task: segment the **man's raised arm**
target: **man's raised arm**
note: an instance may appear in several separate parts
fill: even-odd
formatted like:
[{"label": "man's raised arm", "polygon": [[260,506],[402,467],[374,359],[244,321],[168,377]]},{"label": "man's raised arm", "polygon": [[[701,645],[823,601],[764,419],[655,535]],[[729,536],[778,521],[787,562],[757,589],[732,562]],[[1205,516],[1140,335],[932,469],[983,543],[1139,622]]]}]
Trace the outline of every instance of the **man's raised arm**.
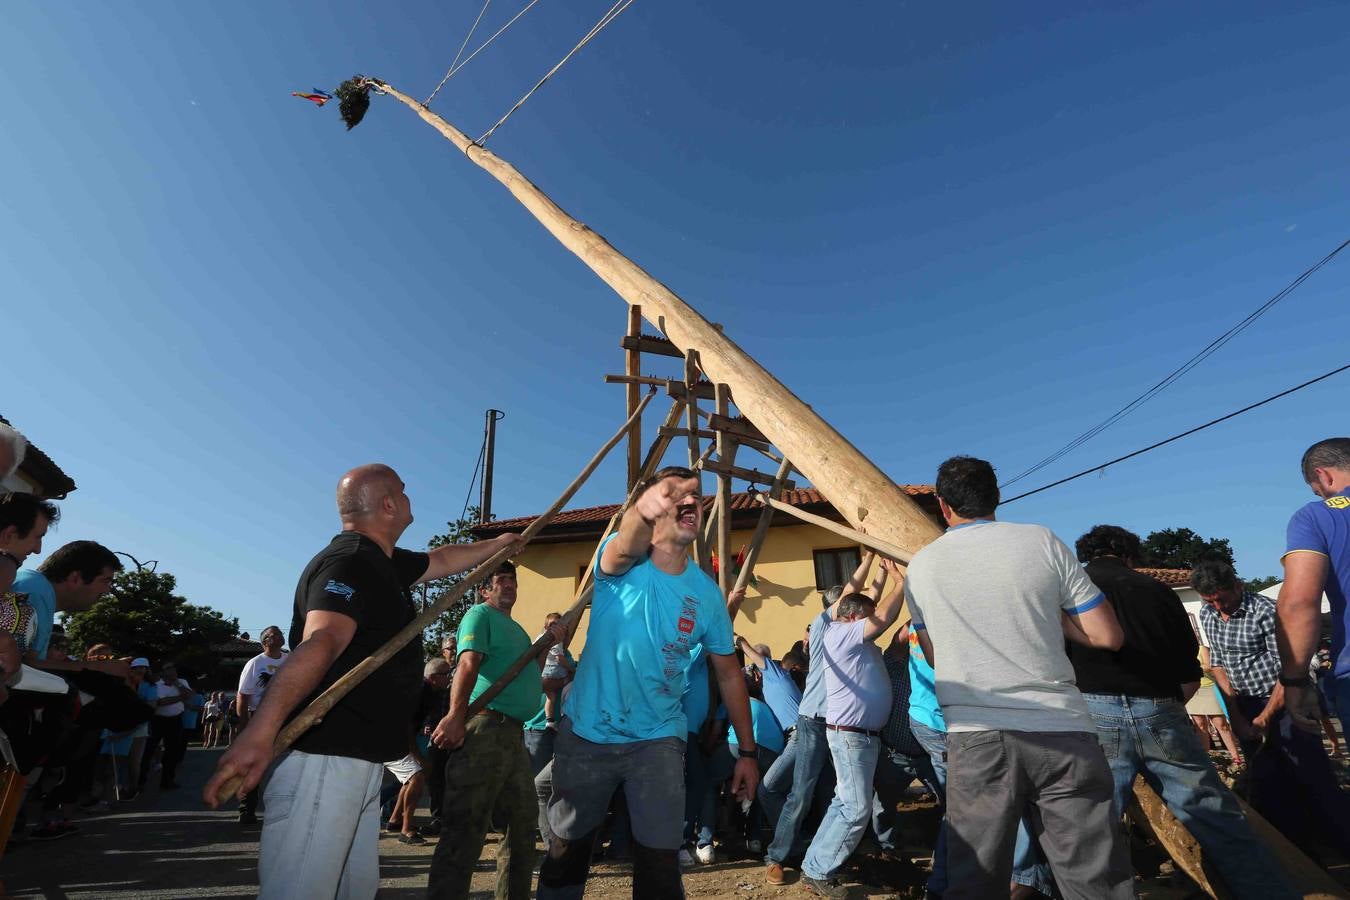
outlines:
[{"label": "man's raised arm", "polygon": [[426,571],[415,583],[420,583],[468,571],[485,561],[504,548],[511,548],[511,555],[518,553],[523,547],[520,535],[512,533],[504,533],[495,538],[469,544],[447,544],[429,551],[429,563]]},{"label": "man's raised arm", "polygon": [[606,544],[599,563],[601,571],[607,575],[614,576],[622,575],[649,554],[656,520],[676,508],[676,479],[666,478],[652,485],[642,493],[624,514],[616,536]]},{"label": "man's raised arm", "polygon": [[883,558],[880,566],[881,572],[877,580],[878,590],[883,583],[887,573],[894,577],[895,585],[890,594],[874,609],[873,613],[868,619],[863,631],[864,639],[874,640],[897,620],[903,601],[904,575],[899,566],[891,560]]}]

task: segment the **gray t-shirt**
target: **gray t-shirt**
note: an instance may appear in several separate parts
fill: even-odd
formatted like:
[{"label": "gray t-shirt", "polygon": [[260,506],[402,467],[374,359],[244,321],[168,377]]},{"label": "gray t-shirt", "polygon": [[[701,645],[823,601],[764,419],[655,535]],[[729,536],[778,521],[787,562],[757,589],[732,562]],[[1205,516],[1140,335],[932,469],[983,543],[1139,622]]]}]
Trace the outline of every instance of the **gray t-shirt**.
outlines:
[{"label": "gray t-shirt", "polygon": [[826,694],[823,634],[833,620],[827,607],[812,623],[808,642],[809,656],[809,665],[805,688],[799,707],[799,716],[810,718],[825,715],[825,704]]},{"label": "gray t-shirt", "polygon": [[823,637],[826,690],[826,718],[828,723],[880,731],[888,719],[892,698],[890,681],[881,652],[874,642],[863,636],[868,620],[861,619],[851,622],[833,622],[827,626]]},{"label": "gray t-shirt", "polygon": [[913,556],[904,589],[915,628],[926,628],[934,647],[936,692],[950,732],[1000,730],[1038,732],[1095,731],[1065,650],[1061,612],[1083,613],[1105,600],[1067,547],[1047,527],[983,520],[953,528]]}]

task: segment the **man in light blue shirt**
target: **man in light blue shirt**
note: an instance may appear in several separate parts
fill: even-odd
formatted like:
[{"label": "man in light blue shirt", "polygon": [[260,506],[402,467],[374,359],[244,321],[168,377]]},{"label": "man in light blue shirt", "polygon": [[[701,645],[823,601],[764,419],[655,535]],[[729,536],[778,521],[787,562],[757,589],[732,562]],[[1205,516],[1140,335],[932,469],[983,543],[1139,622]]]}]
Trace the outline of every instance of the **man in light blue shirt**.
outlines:
[{"label": "man in light blue shirt", "polygon": [[[36,569],[23,569],[18,572],[12,590],[26,595],[35,612],[36,631],[27,659],[30,664],[53,670],[91,669],[108,670],[108,667],[84,662],[73,664],[63,660],[45,661],[57,611],[71,613],[87,610],[111,590],[113,578],[123,565],[111,551],[94,541],[75,541],[58,548]],[[125,675],[127,666],[119,663],[111,668],[112,674]]]},{"label": "man in light blue shirt", "polygon": [[766,774],[761,789],[761,802],[768,820],[776,823],[774,836],[766,853],[765,880],[772,886],[786,883],[783,866],[790,858],[799,855],[798,836],[809,810],[823,771],[829,765],[830,757],[825,736],[825,697],[824,630],[834,619],[834,606],[843,594],[855,592],[860,589],[872,564],[874,554],[866,553],[847,584],[829,587],[822,595],[823,610],[808,626],[806,646],[810,658],[805,687],[799,705],[797,721],[783,752]]},{"label": "man in light blue shirt", "polygon": [[902,604],[903,575],[894,562],[882,561],[882,579],[888,572],[896,578],[896,587],[882,603],[863,593],[846,594],[838,604],[837,620],[826,627],[823,637],[826,684],[826,737],[837,780],[834,796],[802,863],[802,883],[812,892],[825,897],[846,897],[848,890],[833,879],[861,840],[872,813],[873,780],[881,746],[880,733],[889,716],[892,699],[889,675],[875,640],[895,622]]},{"label": "man in light blue shirt", "polygon": [[745,682],[733,653],[731,620],[718,586],[689,559],[688,549],[700,533],[703,509],[698,473],[681,467],[662,469],[636,491],[636,500],[621,519],[618,533],[605,543],[595,565],[596,584],[586,645],[564,708],[552,765],[553,793],[547,810],[552,839],[540,872],[537,896],[543,900],[581,898],[588,873],[593,833],[602,823],[614,790],[623,786],[633,827],[634,894],[646,896],[684,896],[678,861],[685,801],[683,779],[685,744],[689,726],[681,703],[691,651],[702,643],[741,747],[732,780],[733,794],[751,800],[758,780],[757,755]]}]

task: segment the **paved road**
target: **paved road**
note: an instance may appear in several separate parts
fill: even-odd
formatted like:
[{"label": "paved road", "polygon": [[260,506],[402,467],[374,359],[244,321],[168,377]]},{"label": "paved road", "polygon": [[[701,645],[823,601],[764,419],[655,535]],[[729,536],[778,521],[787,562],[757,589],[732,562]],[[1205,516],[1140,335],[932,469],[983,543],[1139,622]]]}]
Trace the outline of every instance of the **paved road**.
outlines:
[{"label": "paved road", "polygon": [[[0,879],[9,897],[53,900],[105,898],[120,900],[165,900],[195,897],[251,897],[257,895],[256,864],[260,829],[239,827],[234,810],[211,811],[200,802],[200,791],[221,751],[192,747],[180,771],[181,790],[161,793],[153,788],[136,801],[122,806],[116,813],[79,819],[80,833],[51,842],[30,842],[11,849],[0,863]],[[407,847],[390,838],[381,841],[382,898],[424,897],[432,845]]]}]

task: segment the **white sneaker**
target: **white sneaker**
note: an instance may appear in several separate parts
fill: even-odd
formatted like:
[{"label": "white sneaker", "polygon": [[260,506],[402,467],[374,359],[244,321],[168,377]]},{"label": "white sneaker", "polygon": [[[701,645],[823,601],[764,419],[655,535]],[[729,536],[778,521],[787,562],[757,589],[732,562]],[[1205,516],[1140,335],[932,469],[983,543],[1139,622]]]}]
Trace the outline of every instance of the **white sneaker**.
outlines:
[{"label": "white sneaker", "polygon": [[681,848],[678,853],[677,859],[678,863],[681,868],[692,868],[695,864],[694,857],[687,848]]},{"label": "white sneaker", "polygon": [[712,844],[697,847],[695,852],[697,859],[700,864],[713,864],[715,857],[715,852]]}]

